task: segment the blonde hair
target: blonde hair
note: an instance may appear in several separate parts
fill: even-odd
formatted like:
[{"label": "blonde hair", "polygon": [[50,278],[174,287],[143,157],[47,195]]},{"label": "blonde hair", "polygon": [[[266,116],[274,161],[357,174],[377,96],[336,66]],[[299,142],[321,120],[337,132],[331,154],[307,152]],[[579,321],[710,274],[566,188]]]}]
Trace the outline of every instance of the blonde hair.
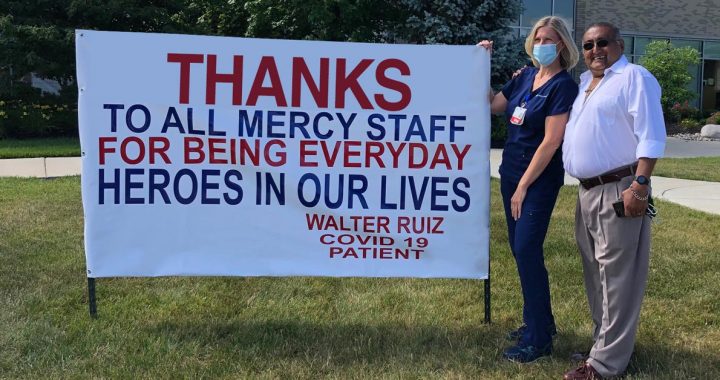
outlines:
[{"label": "blonde hair", "polygon": [[559,51],[560,63],[565,70],[570,70],[579,62],[579,52],[575,43],[571,36],[566,23],[562,18],[555,16],[545,16],[535,23],[532,29],[525,40],[525,51],[532,60],[536,67],[540,66],[533,55],[534,40],[538,29],[545,26],[552,28],[559,36],[563,44],[563,49]]}]

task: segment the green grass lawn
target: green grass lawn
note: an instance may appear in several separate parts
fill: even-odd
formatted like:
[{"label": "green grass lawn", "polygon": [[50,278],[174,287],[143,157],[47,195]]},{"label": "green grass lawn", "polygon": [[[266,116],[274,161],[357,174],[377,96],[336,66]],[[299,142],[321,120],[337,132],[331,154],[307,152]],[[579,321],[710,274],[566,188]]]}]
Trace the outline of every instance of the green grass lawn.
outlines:
[{"label": "green grass lawn", "polygon": [[[505,332],[518,326],[521,319],[521,299],[515,265],[508,251],[504,222],[499,202],[498,181],[492,180],[492,260],[493,324],[483,324],[483,282],[466,280],[327,278],[211,278],[207,277],[98,279],[99,320],[88,317],[79,177],[50,180],[0,178],[0,378],[306,378],[420,378],[557,379],[574,364],[568,358],[572,351],[589,349],[591,324],[583,286],[580,264],[572,232],[576,187],[563,188],[546,244],[546,259],[551,279],[554,311],[559,331],[552,357],[530,365],[518,365],[501,360]],[[650,278],[635,352],[627,379],[720,379],[720,301],[717,293],[720,282],[720,218],[658,200],[662,221],[655,225]]]},{"label": "green grass lawn", "polygon": [[5,139],[0,139],[0,159],[13,158],[53,157],[75,157],[80,156],[80,143],[78,138],[44,138],[40,139],[29,139],[25,140]]},{"label": "green grass lawn", "polygon": [[698,157],[694,158],[663,158],[658,161],[654,170],[653,175],[665,177],[688,179],[715,182],[720,182],[720,157]]}]

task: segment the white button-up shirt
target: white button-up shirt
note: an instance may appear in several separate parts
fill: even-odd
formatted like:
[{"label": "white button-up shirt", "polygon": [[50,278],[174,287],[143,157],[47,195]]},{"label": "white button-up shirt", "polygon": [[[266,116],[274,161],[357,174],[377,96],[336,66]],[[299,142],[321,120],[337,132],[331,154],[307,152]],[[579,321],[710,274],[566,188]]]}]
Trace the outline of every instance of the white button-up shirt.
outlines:
[{"label": "white button-up shirt", "polygon": [[581,74],[580,91],[573,105],[565,132],[563,146],[563,158],[565,171],[575,178],[589,178],[634,163],[640,158],[658,158],[663,156],[665,147],[666,133],[661,103],[661,89],[655,77],[644,67],[629,63],[623,55],[617,62],[605,70],[604,77],[586,99],[585,91],[589,86],[593,76],[589,70]]}]

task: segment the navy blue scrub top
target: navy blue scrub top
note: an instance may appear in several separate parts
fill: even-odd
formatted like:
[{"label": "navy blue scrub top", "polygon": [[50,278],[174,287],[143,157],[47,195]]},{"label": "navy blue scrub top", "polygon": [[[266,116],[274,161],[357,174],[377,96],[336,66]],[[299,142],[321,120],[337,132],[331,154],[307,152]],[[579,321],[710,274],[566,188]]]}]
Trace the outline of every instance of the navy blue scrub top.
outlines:
[{"label": "navy blue scrub top", "polygon": [[[545,120],[547,116],[562,114],[570,111],[572,105],[578,93],[578,86],[565,69],[554,76],[533,92],[532,88],[535,75],[540,70],[534,66],[523,70],[520,75],[506,83],[501,91],[507,100],[507,107],[505,113],[507,125],[507,137],[504,148],[500,172],[503,179],[518,183],[529,165],[537,148],[543,140],[545,135]],[[534,183],[563,181],[564,173],[561,148],[558,148],[545,170]],[[516,107],[523,103],[527,99],[525,106],[527,110],[522,125],[511,124],[510,120]]]}]

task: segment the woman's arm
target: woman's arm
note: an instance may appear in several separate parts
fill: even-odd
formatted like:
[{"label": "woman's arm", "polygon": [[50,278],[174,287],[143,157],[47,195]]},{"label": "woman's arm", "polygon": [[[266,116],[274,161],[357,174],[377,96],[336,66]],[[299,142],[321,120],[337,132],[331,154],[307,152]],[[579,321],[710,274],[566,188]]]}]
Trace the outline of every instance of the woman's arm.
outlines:
[{"label": "woman's arm", "polygon": [[493,90],[491,89],[489,94],[491,107],[491,114],[500,114],[505,112],[507,105],[507,100],[501,91],[496,94],[493,94]]},{"label": "woman's arm", "polygon": [[[501,90],[495,95],[492,89],[490,91],[489,97],[491,105],[491,114],[500,114],[506,111],[507,105],[507,100]],[[514,80],[523,73],[523,71],[529,66],[524,66],[513,73],[511,80]]]},{"label": "woman's arm", "polygon": [[[488,94],[488,98],[491,106],[491,114],[499,114],[505,112],[507,105],[507,100],[504,95],[499,91],[496,95],[491,88]],[[485,48],[492,56],[493,50],[493,41],[489,40],[484,40],[480,42],[475,46]]]},{"label": "woman's arm", "polygon": [[566,113],[549,116],[545,118],[545,135],[543,140],[537,149],[530,163],[528,168],[523,175],[511,200],[511,210],[513,218],[517,221],[520,217],[523,203],[528,188],[540,175],[545,169],[555,153],[562,143],[566,124],[570,113]]}]

